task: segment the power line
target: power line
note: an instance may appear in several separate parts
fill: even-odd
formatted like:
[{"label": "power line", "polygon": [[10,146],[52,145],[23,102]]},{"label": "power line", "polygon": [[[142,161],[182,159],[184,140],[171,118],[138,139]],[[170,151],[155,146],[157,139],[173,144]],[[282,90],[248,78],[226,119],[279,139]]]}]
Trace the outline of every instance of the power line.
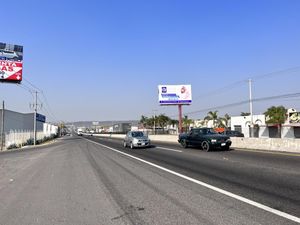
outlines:
[{"label": "power line", "polygon": [[201,98],[208,96],[210,96],[225,93],[223,92],[228,91],[232,90],[232,89],[240,86],[240,84],[246,84],[247,80],[240,80],[242,81],[238,81],[227,85],[213,91],[210,91],[204,94],[200,95],[195,98],[193,98],[193,101],[195,101]]},{"label": "power line", "polygon": [[[185,115],[191,115],[203,112],[206,112],[214,110],[219,109],[229,108],[249,103],[249,100],[245,100],[243,101],[237,102],[224,105],[213,107],[208,108],[200,110],[189,112],[185,113]],[[276,99],[289,98],[293,98],[300,97],[300,93],[292,93],[288,94],[285,94],[281,95],[264,97],[260,98],[252,99],[252,102],[258,102],[271,100]],[[178,115],[174,115],[170,117],[174,117]]]},{"label": "power line", "polygon": [[[231,91],[233,88],[240,87],[241,84],[246,84],[248,81],[248,79],[244,79],[239,81],[234,82],[215,90],[204,93],[194,98],[193,97],[193,101],[197,101],[199,99],[207,96],[211,96],[215,95],[222,94],[227,91]],[[290,73],[300,72],[300,66],[295,66],[297,67],[293,67],[269,73],[253,76],[250,78],[255,81],[273,76],[278,76],[283,74]]]},{"label": "power line", "polygon": [[[52,113],[49,107],[51,107],[46,103],[48,102],[45,102],[47,106],[46,108],[44,104],[44,106],[41,110],[46,112],[50,118],[51,117],[53,120],[54,121],[59,121],[56,116]],[[40,102],[42,102],[40,98],[38,98]],[[48,110],[47,108],[48,106]]]},{"label": "power line", "polygon": [[29,81],[27,79],[23,78],[23,80],[32,86],[32,87],[40,92],[44,92],[39,88],[37,87]]},{"label": "power line", "polygon": [[276,76],[280,75],[284,73],[289,73],[300,72],[300,66],[295,66],[297,67],[293,67],[282,70],[277,71],[273,72],[260,75],[254,76],[253,75],[252,79],[257,80],[267,78],[267,77]]},{"label": "power line", "polygon": [[51,108],[47,98],[45,94],[42,92],[42,96],[44,100],[44,101],[46,104],[48,108],[50,113],[54,116],[54,119],[55,117],[57,121],[59,121],[56,117],[54,113],[53,112],[52,108]]},{"label": "power line", "polygon": [[[33,98],[34,98],[33,92],[37,92],[35,91],[36,90],[38,90],[42,95],[44,101],[45,102],[48,109],[45,108],[45,110],[49,116],[53,119],[57,121],[59,121],[59,120],[55,115],[51,109],[50,105],[47,98],[42,89],[39,88],[31,82],[29,80],[25,79],[23,80],[28,83],[31,87],[28,86],[23,83],[18,86],[30,92]],[[43,102],[40,98],[37,99],[41,102]],[[31,90],[33,89],[31,88],[35,89],[35,90]]]}]

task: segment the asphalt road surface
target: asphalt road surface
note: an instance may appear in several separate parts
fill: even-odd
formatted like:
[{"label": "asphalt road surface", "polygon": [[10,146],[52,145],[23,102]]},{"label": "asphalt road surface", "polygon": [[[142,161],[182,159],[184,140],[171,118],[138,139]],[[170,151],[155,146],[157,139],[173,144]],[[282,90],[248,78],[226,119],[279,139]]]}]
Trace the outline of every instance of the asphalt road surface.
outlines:
[{"label": "asphalt road surface", "polygon": [[74,136],[60,139],[54,144],[26,150],[0,153],[0,225],[63,224],[73,225],[98,224],[173,224],[220,224],[224,225],[259,224],[300,224],[300,154],[289,154],[267,153],[241,150],[204,152],[198,149],[183,149],[178,145],[155,143],[152,148],[132,150],[128,148],[123,148],[121,140],[92,137],[80,137]]}]

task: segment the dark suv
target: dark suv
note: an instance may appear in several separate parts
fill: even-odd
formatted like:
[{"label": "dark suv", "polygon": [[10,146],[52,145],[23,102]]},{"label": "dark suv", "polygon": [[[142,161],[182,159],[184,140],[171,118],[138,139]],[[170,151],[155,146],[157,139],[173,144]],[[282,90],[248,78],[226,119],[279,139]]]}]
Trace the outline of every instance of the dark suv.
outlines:
[{"label": "dark suv", "polygon": [[185,149],[189,146],[200,146],[204,151],[208,151],[214,148],[219,148],[223,150],[228,150],[230,149],[231,141],[229,136],[225,135],[219,134],[216,132],[211,128],[194,128],[188,133],[184,133],[179,135],[178,143],[179,142]]},{"label": "dark suv", "polygon": [[226,135],[230,137],[244,137],[244,134],[238,131],[232,130],[225,130],[225,131],[220,134],[222,134]]}]

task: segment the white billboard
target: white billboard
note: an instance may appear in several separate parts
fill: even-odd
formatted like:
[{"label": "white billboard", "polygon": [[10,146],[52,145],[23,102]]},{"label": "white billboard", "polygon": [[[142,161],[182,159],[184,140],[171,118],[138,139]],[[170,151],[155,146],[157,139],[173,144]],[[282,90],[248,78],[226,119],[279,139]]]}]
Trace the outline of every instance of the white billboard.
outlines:
[{"label": "white billboard", "polygon": [[159,103],[162,105],[183,104],[191,104],[192,100],[192,96],[191,85],[160,85],[158,86],[159,94]]}]

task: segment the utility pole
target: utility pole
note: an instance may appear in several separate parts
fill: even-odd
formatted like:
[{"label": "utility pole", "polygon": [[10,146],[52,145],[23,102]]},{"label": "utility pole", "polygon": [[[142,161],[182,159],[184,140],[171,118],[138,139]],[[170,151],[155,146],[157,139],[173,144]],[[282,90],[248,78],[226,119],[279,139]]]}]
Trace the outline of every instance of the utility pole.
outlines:
[{"label": "utility pole", "polygon": [[37,116],[37,96],[38,92],[36,90],[35,92],[35,96],[34,111],[34,145],[36,145],[36,140],[37,124],[37,120],[36,122]]},{"label": "utility pole", "polygon": [[251,120],[250,127],[250,137],[253,137],[254,136],[254,132],[253,127],[254,129],[253,122],[253,112],[252,97],[252,81],[253,80],[249,79],[249,99],[250,115]]},{"label": "utility pole", "polygon": [[37,104],[38,98],[38,91],[34,91],[34,104],[33,102],[32,107],[34,110],[33,126],[34,140],[34,145],[36,145],[37,137],[37,114],[38,102]]},{"label": "utility pole", "polygon": [[5,139],[4,131],[4,115],[5,105],[3,100],[2,105],[2,109],[1,124],[1,151],[3,151],[4,145],[4,137]]}]

